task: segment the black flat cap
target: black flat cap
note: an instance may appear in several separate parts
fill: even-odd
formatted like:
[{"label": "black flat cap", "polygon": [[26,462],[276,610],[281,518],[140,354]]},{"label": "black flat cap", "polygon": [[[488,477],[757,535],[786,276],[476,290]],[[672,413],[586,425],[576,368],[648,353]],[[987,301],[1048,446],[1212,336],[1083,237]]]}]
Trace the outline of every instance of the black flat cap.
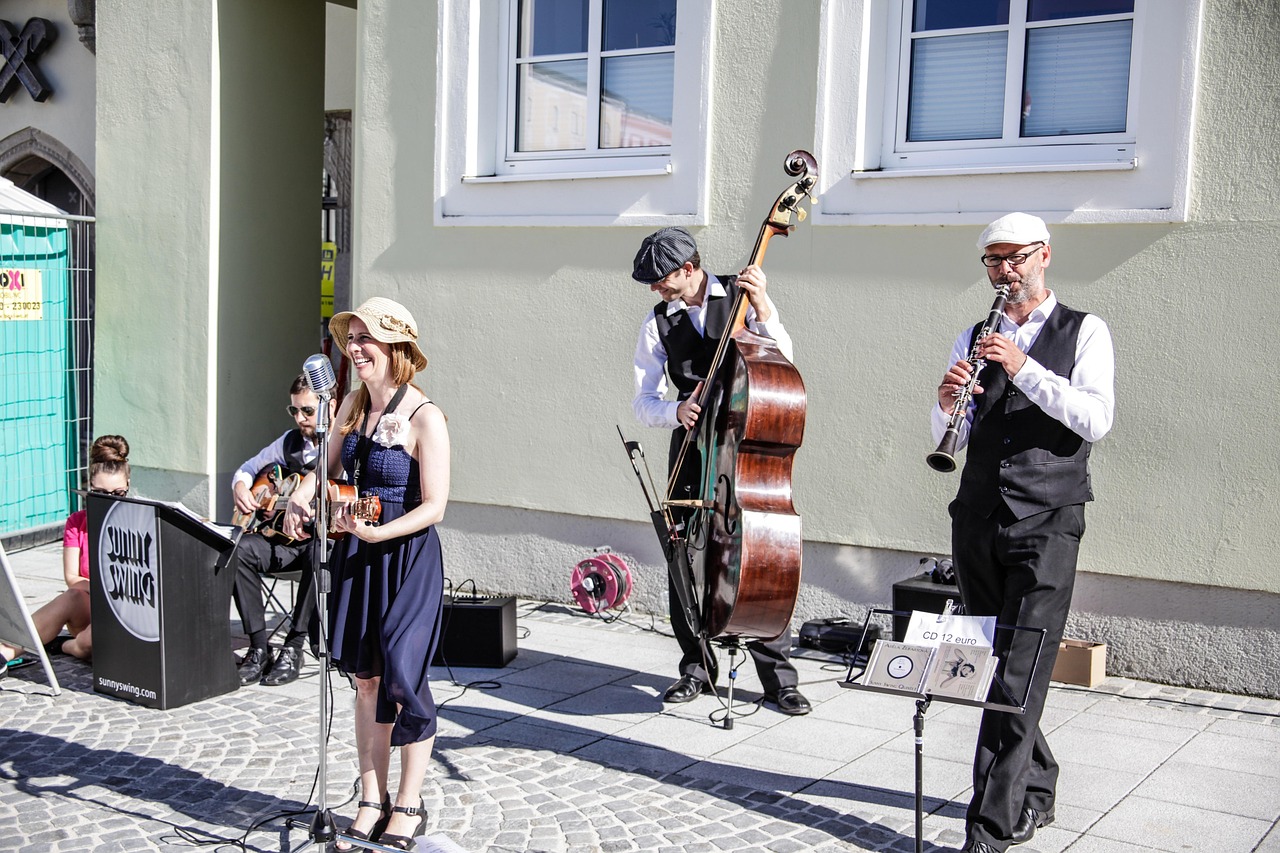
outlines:
[{"label": "black flat cap", "polygon": [[647,284],[652,284],[661,280],[680,267],[697,253],[697,245],[691,234],[685,228],[676,226],[663,228],[646,237],[634,259],[632,276],[636,281]]}]

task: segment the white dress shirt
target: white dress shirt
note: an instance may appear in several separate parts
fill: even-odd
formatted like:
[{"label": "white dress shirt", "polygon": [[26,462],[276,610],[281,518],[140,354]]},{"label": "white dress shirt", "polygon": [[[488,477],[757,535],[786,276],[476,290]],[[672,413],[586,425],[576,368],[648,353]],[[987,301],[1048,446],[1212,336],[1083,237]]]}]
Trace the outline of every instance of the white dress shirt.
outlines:
[{"label": "white dress shirt", "polygon": [[[1029,357],[1011,381],[1035,405],[1087,441],[1096,442],[1108,432],[1112,425],[1114,405],[1114,355],[1112,339],[1106,323],[1095,314],[1084,316],[1077,340],[1074,367],[1069,378],[1059,376]],[[1051,290],[1049,294],[1020,327],[1006,316],[1002,316],[999,331],[1025,353],[1031,348],[1048,318],[1059,303]],[[948,367],[968,358],[972,331],[971,327],[961,332],[953,346]],[[944,411],[936,402],[932,407],[932,433],[935,442],[941,442],[951,411]],[[967,445],[972,420],[977,404],[971,401],[966,418],[961,422],[957,450]]]},{"label": "white dress shirt", "polygon": [[[252,488],[253,481],[261,470],[271,464],[286,465],[284,442],[290,430],[283,434],[253,457],[242,464],[233,476],[233,490],[236,483],[242,482],[248,487]],[[312,438],[303,437],[303,461],[308,465],[318,457],[318,447]]]},{"label": "white dress shirt", "polygon": [[[646,426],[673,429],[681,425],[675,415],[680,401],[666,399],[668,383],[665,371],[668,357],[660,338],[654,313],[649,311],[641,328],[634,358],[634,386],[633,411],[638,421]],[[773,339],[784,356],[790,361],[793,356],[792,341],[780,321],[778,310],[766,294],[765,298],[771,310],[771,318],[766,322],[757,321],[754,308],[748,307],[745,323],[751,331]],[[720,279],[708,273],[707,291],[702,306],[689,306],[681,299],[667,304],[666,315],[670,316],[686,310],[695,328],[705,337],[706,320],[705,309],[708,301],[712,296],[725,297],[727,292]]]}]

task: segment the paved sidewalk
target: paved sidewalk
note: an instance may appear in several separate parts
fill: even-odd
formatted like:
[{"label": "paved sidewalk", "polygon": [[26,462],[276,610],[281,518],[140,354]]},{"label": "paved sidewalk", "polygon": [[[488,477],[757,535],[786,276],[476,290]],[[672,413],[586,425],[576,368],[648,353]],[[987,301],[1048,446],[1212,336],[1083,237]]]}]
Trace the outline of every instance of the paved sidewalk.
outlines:
[{"label": "paved sidewalk", "polygon": [[[914,704],[910,699],[840,688],[844,667],[813,658],[797,658],[803,690],[816,707],[807,717],[788,718],[766,705],[727,731],[707,719],[719,706],[711,696],[664,709],[659,696],[672,680],[678,652],[665,624],[639,615],[609,625],[565,604],[520,603],[519,654],[508,668],[432,671],[442,721],[425,793],[432,835],[446,837],[466,851],[689,851],[914,851]],[[21,669],[0,683],[0,851],[86,851],[193,850],[198,842],[244,838],[250,851],[294,851],[307,840],[303,828],[288,832],[280,815],[307,809],[319,751],[317,666],[310,658],[301,680],[278,689],[256,686],[166,712],[148,709],[91,692],[90,667],[60,655],[53,662],[64,693],[52,698],[39,666]],[[1018,851],[1101,853],[1148,850],[1280,853],[1280,702],[1110,678],[1095,690],[1054,685],[1043,722],[1062,769],[1056,821]],[[928,711],[925,734],[925,851],[962,844],[977,710],[937,703]],[[350,733],[353,692],[335,676],[333,734],[328,747],[329,803],[343,819],[356,771]],[[61,587],[59,548],[48,546],[9,555],[24,595],[34,608]],[[738,677],[738,697],[759,698],[755,674],[747,663]]]}]

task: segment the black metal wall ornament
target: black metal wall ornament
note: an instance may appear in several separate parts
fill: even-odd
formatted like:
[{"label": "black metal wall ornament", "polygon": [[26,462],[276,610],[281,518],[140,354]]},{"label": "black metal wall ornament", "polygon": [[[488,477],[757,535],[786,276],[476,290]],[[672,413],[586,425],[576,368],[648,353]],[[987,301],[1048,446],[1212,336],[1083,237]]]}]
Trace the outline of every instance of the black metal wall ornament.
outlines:
[{"label": "black metal wall ornament", "polygon": [[0,69],[0,103],[6,102],[20,83],[26,88],[34,101],[43,102],[54,92],[44,79],[34,60],[56,40],[57,29],[51,21],[39,17],[28,20],[19,33],[12,23],[0,19],[0,55],[4,59]]}]

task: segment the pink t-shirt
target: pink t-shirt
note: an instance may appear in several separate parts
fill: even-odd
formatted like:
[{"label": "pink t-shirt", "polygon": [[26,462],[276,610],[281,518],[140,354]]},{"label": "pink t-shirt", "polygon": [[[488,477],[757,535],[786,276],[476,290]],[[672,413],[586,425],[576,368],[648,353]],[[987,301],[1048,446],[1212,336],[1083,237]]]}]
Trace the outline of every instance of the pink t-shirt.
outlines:
[{"label": "pink t-shirt", "polygon": [[64,530],[63,548],[80,548],[79,556],[80,560],[79,573],[82,578],[89,579],[89,571],[87,513],[84,509],[71,514],[68,518]]}]

